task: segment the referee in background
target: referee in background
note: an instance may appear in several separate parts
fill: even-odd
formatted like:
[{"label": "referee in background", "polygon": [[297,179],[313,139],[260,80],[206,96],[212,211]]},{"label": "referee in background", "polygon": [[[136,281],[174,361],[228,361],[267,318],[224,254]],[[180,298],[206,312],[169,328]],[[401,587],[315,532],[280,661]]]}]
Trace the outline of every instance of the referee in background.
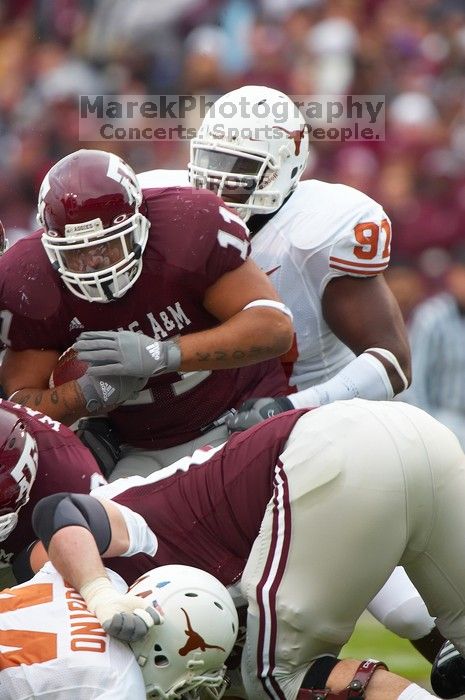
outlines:
[{"label": "referee in background", "polygon": [[421,408],[449,427],[457,436],[463,449],[465,449],[465,246],[451,250],[451,260],[444,277],[444,291],[429,298],[417,306],[412,318],[409,334],[412,356],[412,383],[410,388],[397,397]]}]

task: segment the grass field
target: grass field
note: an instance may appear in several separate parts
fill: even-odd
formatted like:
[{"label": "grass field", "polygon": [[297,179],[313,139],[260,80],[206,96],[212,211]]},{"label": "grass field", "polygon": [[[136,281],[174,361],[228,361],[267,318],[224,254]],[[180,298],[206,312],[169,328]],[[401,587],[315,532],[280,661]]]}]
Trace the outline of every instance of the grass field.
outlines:
[{"label": "grass field", "polygon": [[429,688],[430,665],[414,648],[407,640],[401,639],[381,626],[369,613],[365,613],[360,620],[353,636],[349,643],[343,649],[342,657],[362,658],[375,658],[388,664],[390,670],[418,683],[423,686]]}]

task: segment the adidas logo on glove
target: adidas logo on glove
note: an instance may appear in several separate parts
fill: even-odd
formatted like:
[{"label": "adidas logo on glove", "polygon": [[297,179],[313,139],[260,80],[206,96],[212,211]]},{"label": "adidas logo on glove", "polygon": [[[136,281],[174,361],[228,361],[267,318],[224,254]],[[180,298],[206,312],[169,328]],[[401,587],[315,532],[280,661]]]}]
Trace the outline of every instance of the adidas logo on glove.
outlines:
[{"label": "adidas logo on glove", "polygon": [[160,350],[160,345],[157,341],[145,347],[147,348],[146,349],[154,360],[159,360],[161,355]]},{"label": "adidas logo on glove", "polygon": [[106,382],[103,381],[99,381],[104,401],[107,402],[110,397],[114,392],[115,388]]}]

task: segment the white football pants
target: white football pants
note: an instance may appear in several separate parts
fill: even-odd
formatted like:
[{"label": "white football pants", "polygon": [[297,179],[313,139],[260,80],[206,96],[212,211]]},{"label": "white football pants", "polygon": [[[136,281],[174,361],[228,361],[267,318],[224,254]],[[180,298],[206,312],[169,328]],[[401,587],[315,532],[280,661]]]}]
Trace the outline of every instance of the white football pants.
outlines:
[{"label": "white football pants", "polygon": [[249,698],[294,700],[312,660],[323,654],[336,654],[351,635],[358,618],[398,565],[402,564],[424,600],[441,633],[465,652],[465,457],[454,434],[423,411],[401,402],[374,402],[356,399],[330,404],[304,415],[296,424],[275,471],[274,494],[269,503],[242,578],[242,591],[249,603],[246,644],[242,658],[242,676]]}]

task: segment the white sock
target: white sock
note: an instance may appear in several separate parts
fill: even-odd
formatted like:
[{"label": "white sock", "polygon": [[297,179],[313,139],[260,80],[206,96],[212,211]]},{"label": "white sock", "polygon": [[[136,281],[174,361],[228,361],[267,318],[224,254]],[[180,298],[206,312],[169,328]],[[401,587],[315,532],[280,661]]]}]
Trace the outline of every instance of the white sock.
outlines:
[{"label": "white sock", "polygon": [[436,696],[430,693],[425,689],[414,683],[412,683],[400,693],[397,700],[427,700],[427,698],[436,698]]}]

